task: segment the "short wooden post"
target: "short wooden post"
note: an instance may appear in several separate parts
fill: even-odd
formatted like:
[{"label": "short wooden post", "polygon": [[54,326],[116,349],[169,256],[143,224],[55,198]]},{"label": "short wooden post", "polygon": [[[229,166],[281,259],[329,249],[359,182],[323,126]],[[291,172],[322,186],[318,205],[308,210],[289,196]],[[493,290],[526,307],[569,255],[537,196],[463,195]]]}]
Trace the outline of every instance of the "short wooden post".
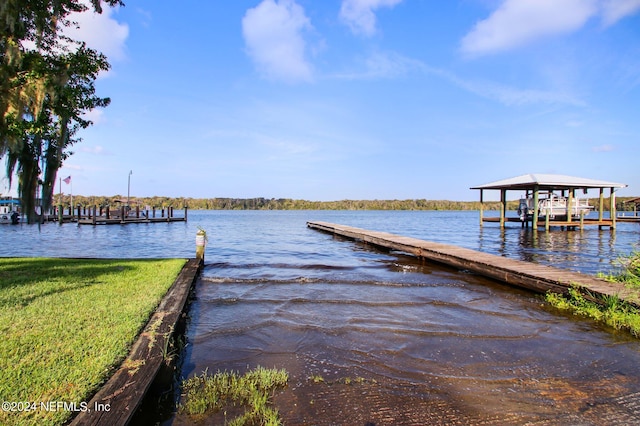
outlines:
[{"label": "short wooden post", "polygon": [[125,207],[123,206],[121,206],[120,213],[120,219],[121,223],[124,223],[125,221]]},{"label": "short wooden post", "polygon": [[98,209],[96,205],[93,206],[92,224],[92,225],[96,225],[96,217],[97,209]]},{"label": "short wooden post", "polygon": [[58,205],[57,209],[59,225],[63,223],[63,207],[62,205]]},{"label": "short wooden post", "polygon": [[109,218],[110,220],[110,206],[107,205],[105,209],[105,213],[107,221]]},{"label": "short wooden post", "polygon": [[580,213],[580,229],[582,230],[584,227],[584,216],[585,212],[581,210]]},{"label": "short wooden post", "polygon": [[204,261],[206,242],[207,244],[207,238],[206,231],[202,229],[199,229],[196,235],[196,258],[201,260]]},{"label": "short wooden post", "polygon": [[184,209],[184,219],[186,223],[187,220],[187,212],[188,208],[185,204]]}]

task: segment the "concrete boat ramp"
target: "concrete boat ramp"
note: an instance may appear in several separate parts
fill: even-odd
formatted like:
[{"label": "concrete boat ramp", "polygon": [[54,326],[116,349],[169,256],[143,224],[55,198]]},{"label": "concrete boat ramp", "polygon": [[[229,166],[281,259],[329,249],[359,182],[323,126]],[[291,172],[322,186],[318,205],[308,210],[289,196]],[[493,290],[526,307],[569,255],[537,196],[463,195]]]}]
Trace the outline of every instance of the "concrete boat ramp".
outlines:
[{"label": "concrete boat ramp", "polygon": [[609,282],[589,275],[557,268],[508,258],[465,248],[382,232],[323,222],[306,222],[309,228],[337,235],[383,248],[401,251],[428,260],[451,266],[458,269],[465,270],[509,284],[542,293],[551,292],[562,294],[567,294],[570,287],[576,285],[594,295],[607,296],[616,296],[639,308],[640,299],[622,284]]}]

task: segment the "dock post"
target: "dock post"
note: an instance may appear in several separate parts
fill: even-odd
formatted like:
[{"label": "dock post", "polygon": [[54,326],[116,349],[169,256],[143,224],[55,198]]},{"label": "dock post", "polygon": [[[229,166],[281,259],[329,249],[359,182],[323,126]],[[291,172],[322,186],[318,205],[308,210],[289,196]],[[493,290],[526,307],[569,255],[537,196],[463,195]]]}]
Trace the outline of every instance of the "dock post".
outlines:
[{"label": "dock post", "polygon": [[196,234],[196,258],[201,260],[204,261],[205,250],[207,239],[206,231],[203,229],[199,229]]},{"label": "dock post", "polygon": [[184,209],[184,217],[186,223],[187,220],[187,214],[188,208],[185,204]]},{"label": "dock post", "polygon": [[502,188],[500,198],[501,198],[500,217],[500,228],[504,228],[505,226],[506,203],[506,190]]},{"label": "dock post", "polygon": [[95,204],[93,207],[92,224],[92,225],[96,225],[96,219],[97,207]]},{"label": "dock post", "polygon": [[57,209],[58,217],[59,224],[61,225],[63,221],[63,206],[60,204]]},{"label": "dock post", "polygon": [[610,189],[610,213],[611,225],[610,229],[615,230],[616,228],[616,215],[615,194],[614,189],[612,186]]},{"label": "dock post", "polygon": [[548,211],[547,214],[545,216],[545,231],[549,231],[550,227],[549,220],[550,215]]},{"label": "dock post", "polygon": [[567,222],[570,223],[572,222],[573,204],[574,199],[575,191],[572,187],[569,191],[567,203]]},{"label": "dock post", "polygon": [[482,227],[484,222],[483,215],[484,206],[483,199],[483,191],[481,188],[480,193],[480,227]]},{"label": "dock post", "polygon": [[534,196],[534,208],[532,220],[532,226],[534,230],[537,230],[538,225],[539,213],[539,188],[536,186],[534,189],[533,198]]}]

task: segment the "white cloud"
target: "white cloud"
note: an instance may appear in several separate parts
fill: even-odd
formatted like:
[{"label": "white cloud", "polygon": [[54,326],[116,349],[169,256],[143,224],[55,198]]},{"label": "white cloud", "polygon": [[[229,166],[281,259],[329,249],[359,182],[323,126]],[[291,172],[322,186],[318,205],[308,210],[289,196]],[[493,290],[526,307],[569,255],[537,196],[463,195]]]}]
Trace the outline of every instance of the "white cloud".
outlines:
[{"label": "white cloud", "polygon": [[415,70],[422,70],[426,67],[422,62],[403,56],[393,52],[383,52],[379,51],[371,54],[361,62],[362,70],[339,73],[332,76],[335,78],[347,80],[377,79],[398,78],[402,77]]},{"label": "white cloud", "polygon": [[100,14],[95,13],[92,8],[82,13],[75,13],[70,16],[69,20],[78,24],[78,29],[73,25],[64,29],[64,34],[76,40],[85,41],[88,47],[92,48],[106,55],[109,60],[122,60],[126,58],[125,47],[125,43],[129,33],[129,29],[128,25],[117,21],[112,16],[117,9],[107,6],[103,4],[103,12]]},{"label": "white cloud", "polygon": [[353,33],[368,36],[372,36],[376,31],[376,19],[375,10],[382,7],[393,7],[403,0],[343,0],[339,16],[351,29]]},{"label": "white cloud", "polygon": [[571,94],[555,91],[535,89],[525,89],[508,86],[489,81],[473,80],[461,77],[444,69],[433,67],[421,61],[403,56],[393,52],[375,52],[363,61],[363,71],[358,71],[334,75],[334,78],[353,80],[360,79],[375,79],[400,78],[412,72],[418,72],[434,76],[446,81],[468,92],[500,103],[509,106],[518,106],[536,104],[558,104],[578,106],[585,106],[585,102]]},{"label": "white cloud", "polygon": [[243,34],[249,55],[255,63],[260,73],[269,79],[291,82],[310,81],[313,73],[311,64],[306,60],[305,55],[307,48],[306,42],[302,35],[303,31],[313,29],[302,7],[293,0],[263,0],[259,5],[248,10],[243,18],[242,23]]},{"label": "white cloud", "polygon": [[462,51],[467,54],[476,55],[499,52],[507,50],[527,44],[539,38],[575,31],[584,25],[598,10],[597,0],[507,0],[486,19],[478,22],[472,30],[462,40]]},{"label": "white cloud", "polygon": [[610,152],[614,150],[615,149],[613,145],[607,144],[603,144],[605,145],[596,146],[592,147],[592,151],[595,152]]},{"label": "white cloud", "polygon": [[552,91],[535,89],[522,89],[491,82],[487,81],[481,81],[467,80],[445,71],[429,68],[429,72],[439,75],[461,88],[475,94],[485,98],[494,100],[508,106],[514,106],[534,104],[561,104],[577,106],[586,106],[583,101],[569,94]]},{"label": "white cloud", "polygon": [[80,153],[81,152],[98,155],[105,155],[109,153],[105,150],[103,146],[99,145],[98,145],[92,147],[88,147],[83,145],[83,146],[79,148]]},{"label": "white cloud", "polygon": [[614,24],[621,19],[625,17],[633,14],[640,10],[640,0],[603,0],[601,7],[602,9],[602,21],[605,26],[609,26]]},{"label": "white cloud", "polygon": [[82,118],[86,120],[92,121],[94,125],[101,124],[99,123],[104,123],[106,120],[104,116],[104,110],[95,108],[93,109],[88,111],[83,114],[82,113]]},{"label": "white cloud", "polygon": [[461,49],[464,54],[477,55],[489,54],[513,49],[530,43],[543,38],[573,32],[583,27],[589,19],[599,17],[605,27],[611,26],[625,17],[630,16],[640,11],[640,0],[505,0],[489,17],[478,22],[470,32],[462,39]]}]

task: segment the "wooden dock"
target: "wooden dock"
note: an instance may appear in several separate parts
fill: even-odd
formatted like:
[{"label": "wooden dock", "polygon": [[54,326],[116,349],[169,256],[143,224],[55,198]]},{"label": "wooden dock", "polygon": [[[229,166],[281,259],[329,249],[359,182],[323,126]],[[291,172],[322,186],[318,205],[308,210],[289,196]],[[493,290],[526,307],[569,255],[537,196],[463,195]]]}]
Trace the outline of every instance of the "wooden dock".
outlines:
[{"label": "wooden dock", "polygon": [[[541,220],[537,222],[537,227],[548,229],[551,227],[560,227],[570,229],[583,229],[588,226],[598,226],[600,229],[604,227],[614,228],[614,221],[610,219],[590,219],[582,218],[580,219],[574,219],[570,221],[566,219],[562,220]],[[532,220],[522,220],[518,217],[504,217],[504,222],[513,223],[519,223],[524,227],[532,226]],[[501,223],[501,217],[483,217],[481,222],[494,223]],[[618,218],[617,221],[623,221]]]},{"label": "wooden dock", "polygon": [[144,223],[187,222],[188,212],[187,206],[184,209],[184,216],[180,217],[174,216],[174,208],[168,207],[165,217],[165,209],[163,208],[159,217],[156,217],[156,209],[144,211],[137,209],[129,214],[126,214],[124,209],[113,212],[106,211],[105,214],[97,214],[95,207],[92,214],[81,216],[79,209],[78,216],[73,219],[79,225],[118,225]]},{"label": "wooden dock", "polygon": [[156,223],[179,222],[187,221],[185,217],[177,217],[155,218],[138,218],[132,217],[118,218],[93,217],[89,218],[83,218],[77,221],[77,225],[118,225],[140,223]]},{"label": "wooden dock", "polygon": [[71,422],[71,426],[99,426],[103,425],[122,426],[129,423],[161,368],[167,362],[166,351],[170,349],[176,326],[184,310],[189,294],[203,264],[202,259],[190,259],[185,265],[133,346],[129,355],[122,365],[87,404],[88,410],[80,412]]},{"label": "wooden dock", "polygon": [[609,282],[589,275],[557,268],[508,258],[451,245],[427,241],[383,232],[366,230],[358,228],[324,222],[307,222],[307,227],[380,247],[405,252],[427,260],[451,266],[462,270],[466,270],[512,285],[543,293],[548,291],[566,295],[571,285],[575,285],[595,295],[616,296],[640,308],[640,299],[622,284]]}]

